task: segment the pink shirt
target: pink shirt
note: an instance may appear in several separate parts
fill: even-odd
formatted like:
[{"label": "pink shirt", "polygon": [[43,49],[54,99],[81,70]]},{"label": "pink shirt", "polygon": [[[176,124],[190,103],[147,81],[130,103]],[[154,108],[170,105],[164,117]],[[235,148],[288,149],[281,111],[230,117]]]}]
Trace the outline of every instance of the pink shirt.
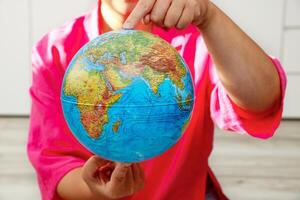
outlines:
[{"label": "pink shirt", "polygon": [[[226,199],[218,183],[208,165],[208,158],[212,150],[214,123],[223,129],[235,131],[241,133],[247,133],[255,137],[265,139],[271,137],[280,123],[283,107],[283,101],[286,85],[286,76],[277,58],[271,58],[280,76],[282,97],[280,104],[263,113],[255,114],[240,108],[231,101],[227,95],[216,74],[213,61],[208,53],[201,34],[196,27],[190,26],[184,30],[171,29],[167,32],[155,26],[153,32],[173,45],[183,57],[188,65],[195,83],[195,90],[196,100],[191,122],[181,140],[169,150],[162,155],[142,163],[146,177],[146,184],[144,189],[133,196],[124,199],[139,200],[176,200],[180,199],[199,200],[205,199],[206,182],[208,175],[213,181],[213,185],[218,193],[219,199]],[[60,199],[55,191],[60,179],[71,170],[82,165],[91,155],[74,137],[70,131],[64,119],[60,99],[61,86],[64,73],[72,57],[83,45],[98,35],[102,33],[99,12],[100,1],[93,9],[85,14],[48,33],[34,46],[32,54],[33,78],[30,94],[32,98],[32,104],[28,145],[28,155],[36,171],[43,200]]]}]

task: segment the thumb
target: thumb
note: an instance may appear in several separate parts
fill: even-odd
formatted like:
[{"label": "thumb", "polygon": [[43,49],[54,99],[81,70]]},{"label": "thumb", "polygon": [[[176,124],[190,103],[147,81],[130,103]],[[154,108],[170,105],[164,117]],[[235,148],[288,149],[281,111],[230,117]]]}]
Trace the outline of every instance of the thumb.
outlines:
[{"label": "thumb", "polygon": [[95,155],[95,156],[90,157],[86,162],[83,167],[82,176],[84,179],[85,180],[94,180],[96,177],[97,169],[102,166],[109,162]]},{"label": "thumb", "polygon": [[127,173],[130,168],[131,164],[127,163],[121,163],[117,162],[114,170],[111,176],[111,181],[116,183],[123,182],[125,179]]}]

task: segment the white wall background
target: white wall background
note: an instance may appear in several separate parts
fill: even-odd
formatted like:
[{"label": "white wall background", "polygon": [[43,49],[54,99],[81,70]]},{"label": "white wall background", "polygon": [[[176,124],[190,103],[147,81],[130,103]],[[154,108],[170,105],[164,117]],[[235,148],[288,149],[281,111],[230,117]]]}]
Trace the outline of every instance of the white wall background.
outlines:
[{"label": "white wall background", "polygon": [[[32,45],[44,34],[56,27],[88,10],[97,0],[13,0],[0,0],[0,58],[1,62],[0,71],[0,115],[28,115],[30,110],[30,101],[28,93],[28,89],[30,84],[30,53]],[[289,81],[288,85],[284,115],[285,117],[294,118],[300,118],[300,87],[300,47],[300,0],[233,0],[229,1],[219,0],[214,0],[222,9],[270,54],[280,58],[287,72]]]}]

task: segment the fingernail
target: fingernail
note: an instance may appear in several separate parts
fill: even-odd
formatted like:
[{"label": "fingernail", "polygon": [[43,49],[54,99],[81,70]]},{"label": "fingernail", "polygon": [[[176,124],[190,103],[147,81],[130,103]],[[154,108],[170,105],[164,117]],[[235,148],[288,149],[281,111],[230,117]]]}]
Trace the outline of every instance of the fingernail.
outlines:
[{"label": "fingernail", "polygon": [[123,29],[133,29],[132,25],[130,23],[126,23],[123,25]]},{"label": "fingernail", "polygon": [[129,167],[133,164],[131,163],[124,163],[125,168],[126,167]]}]

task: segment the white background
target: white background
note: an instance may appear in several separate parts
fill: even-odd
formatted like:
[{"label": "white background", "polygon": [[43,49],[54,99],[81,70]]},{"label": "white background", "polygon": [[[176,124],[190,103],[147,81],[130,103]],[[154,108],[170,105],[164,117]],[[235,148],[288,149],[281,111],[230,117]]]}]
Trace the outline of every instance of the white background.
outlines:
[{"label": "white background", "polygon": [[[30,101],[28,93],[31,77],[30,53],[32,45],[44,34],[56,27],[88,10],[97,0],[13,0],[0,0],[0,58],[1,62],[0,69],[0,115],[28,115],[30,110]],[[213,0],[218,5],[255,40],[270,54],[280,58],[288,74],[288,86],[285,107],[284,116],[291,118],[300,118],[300,63],[299,59],[300,53],[300,0],[233,0],[229,1],[219,0]]]}]

